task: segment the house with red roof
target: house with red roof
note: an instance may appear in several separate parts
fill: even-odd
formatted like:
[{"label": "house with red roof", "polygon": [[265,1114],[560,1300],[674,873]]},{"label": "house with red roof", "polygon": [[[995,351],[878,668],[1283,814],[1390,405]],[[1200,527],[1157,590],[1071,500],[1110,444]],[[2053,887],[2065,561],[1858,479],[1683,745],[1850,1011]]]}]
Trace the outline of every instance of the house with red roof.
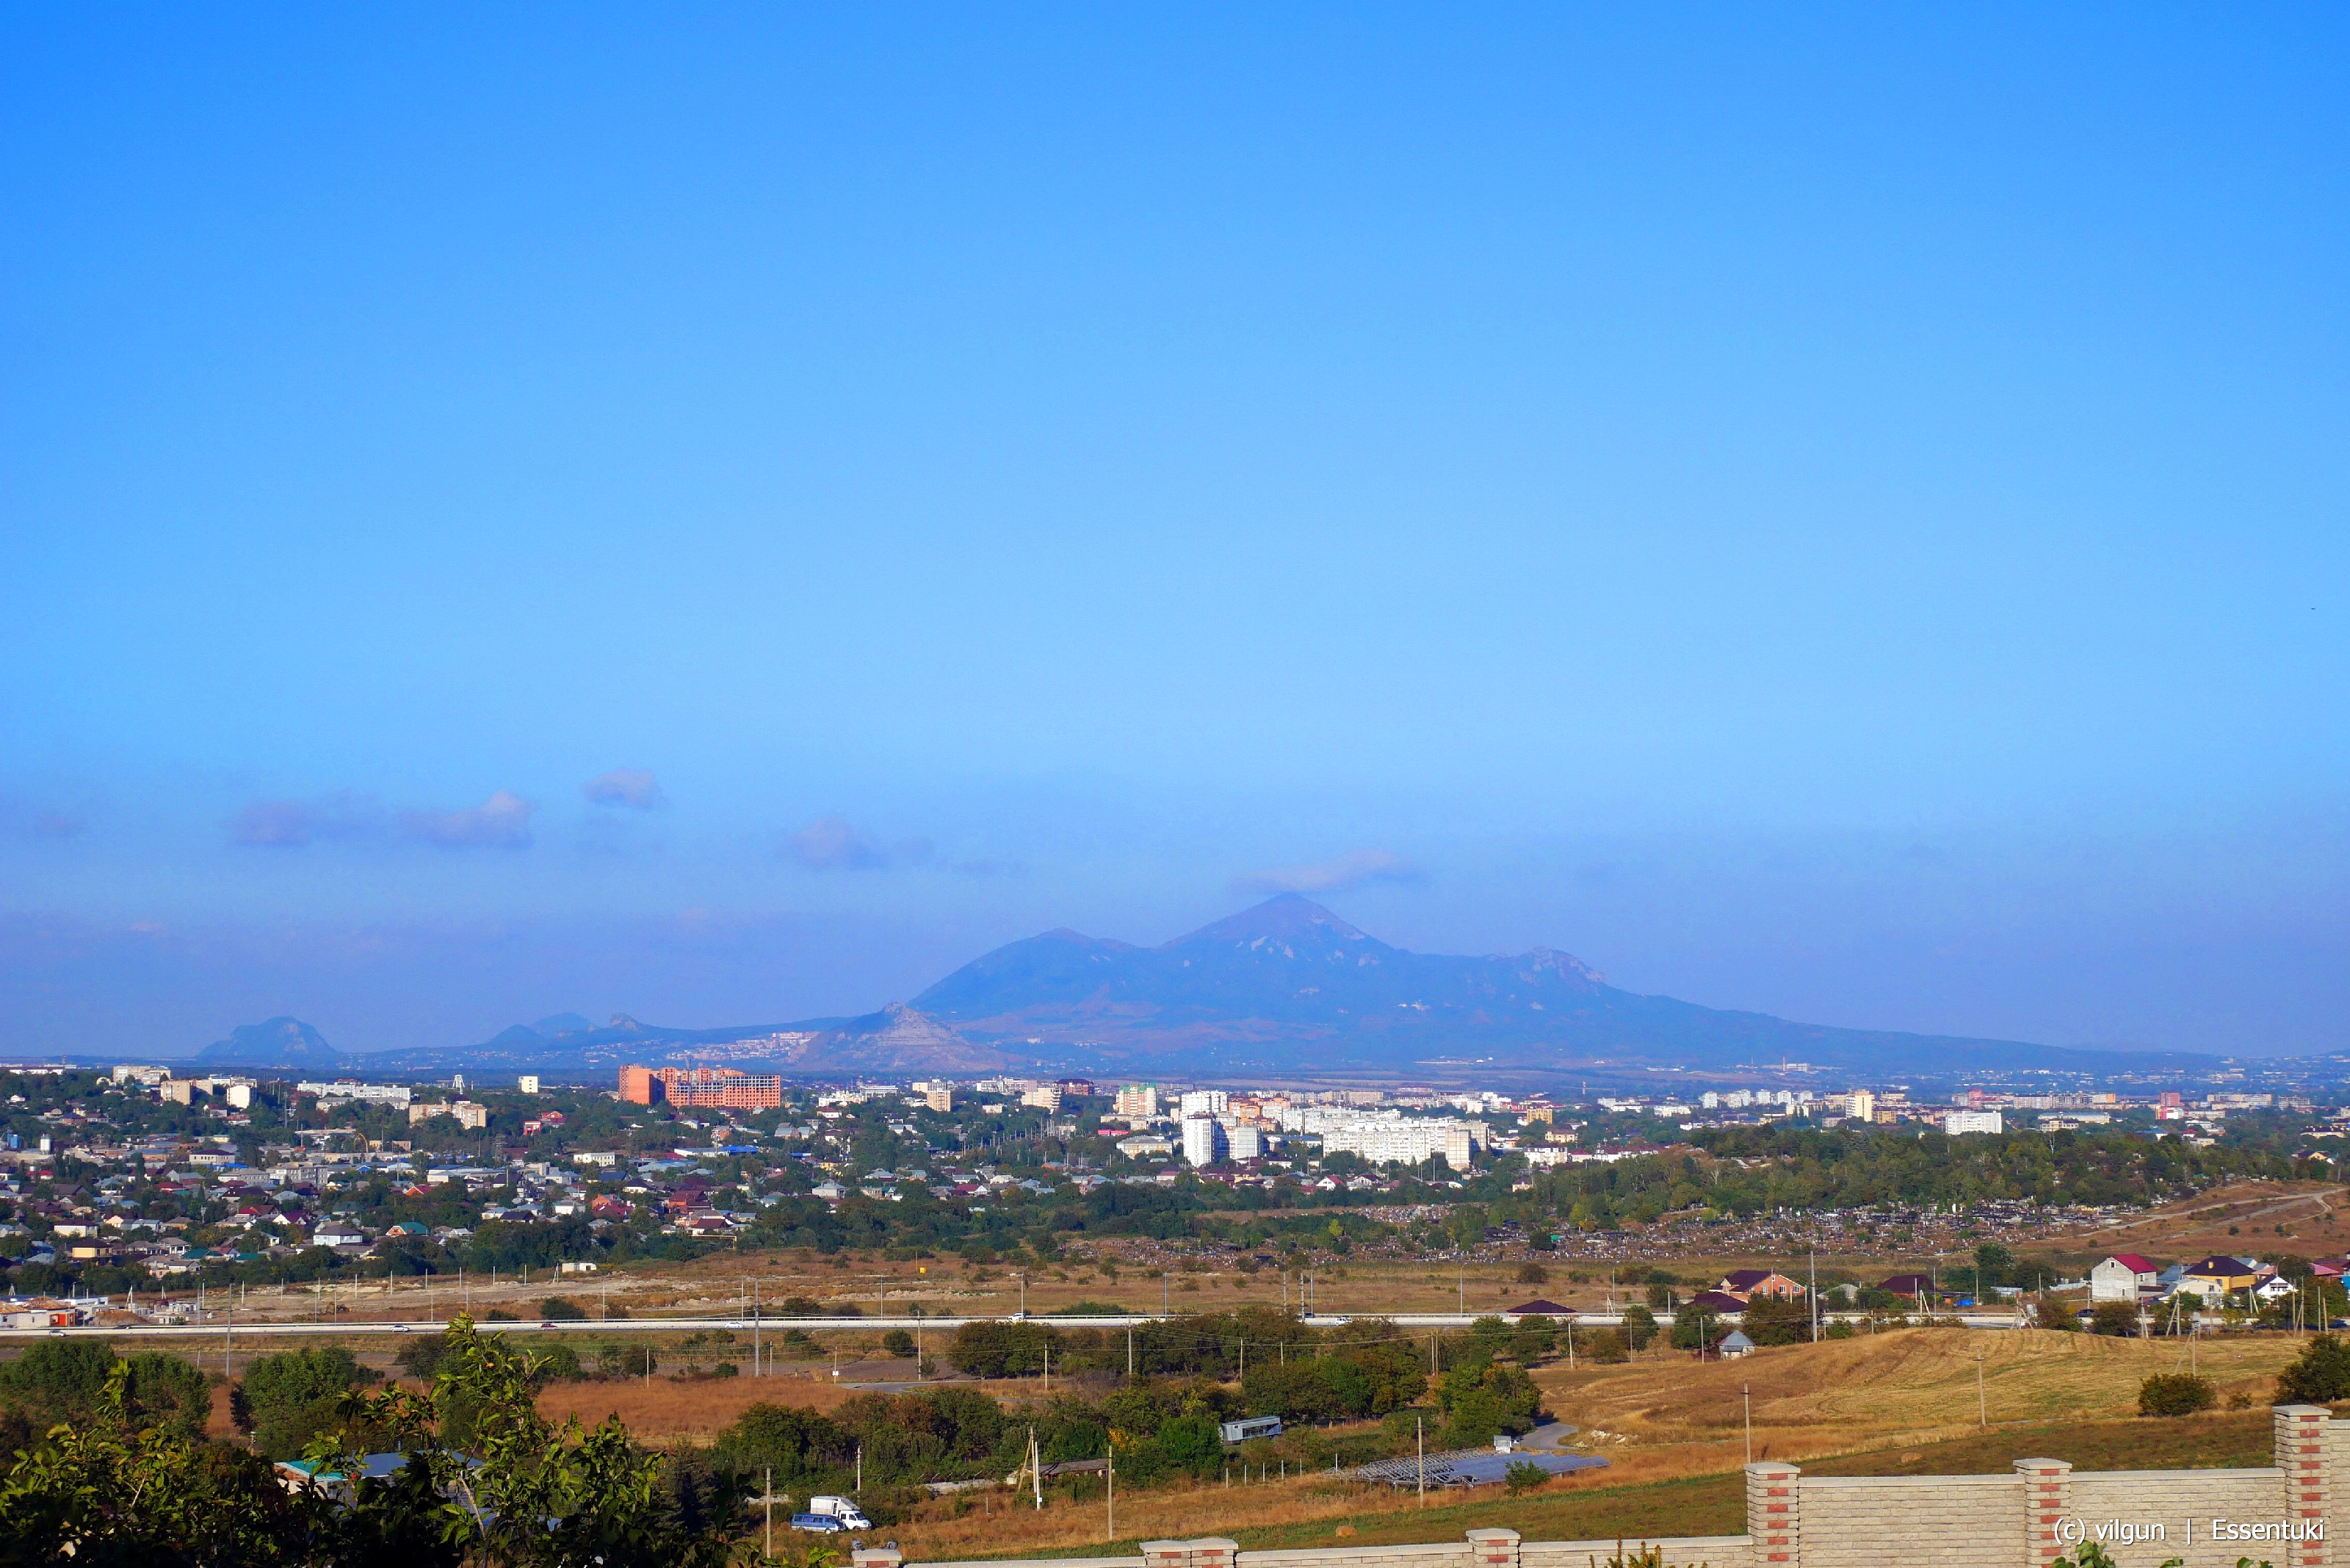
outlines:
[{"label": "house with red roof", "polygon": [[1784,1300],[1798,1300],[1806,1293],[1804,1285],[1781,1272],[1769,1269],[1746,1269],[1731,1272],[1715,1288],[1720,1293],[1734,1296],[1744,1302],[1758,1296]]},{"label": "house with red roof", "polygon": [[2093,1303],[2111,1301],[2136,1303],[2144,1295],[2158,1292],[2160,1271],[2159,1266],[2141,1254],[2117,1253],[2106,1257],[2088,1271],[2089,1298]]}]

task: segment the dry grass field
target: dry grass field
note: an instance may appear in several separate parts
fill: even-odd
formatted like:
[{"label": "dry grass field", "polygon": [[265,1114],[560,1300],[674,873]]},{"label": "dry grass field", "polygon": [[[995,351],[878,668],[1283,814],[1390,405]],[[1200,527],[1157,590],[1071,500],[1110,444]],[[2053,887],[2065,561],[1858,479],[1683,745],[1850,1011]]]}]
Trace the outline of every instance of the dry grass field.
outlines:
[{"label": "dry grass field", "polygon": [[2265,1403],[2276,1372],[2297,1354],[2300,1343],[2283,1334],[2215,1338],[2190,1349],[2184,1342],[2125,1340],[2078,1334],[1918,1328],[1760,1351],[1740,1361],[1698,1364],[1680,1354],[1574,1372],[1554,1366],[1535,1374],[1550,1410],[1591,1436],[1593,1451],[1610,1454],[1667,1445],[1698,1463],[1724,1457],[1742,1463],[1749,1398],[1758,1456],[1790,1459],[1890,1443],[1943,1439],[1993,1427],[2135,1416],[2137,1388],[2147,1376],[2194,1367],[2212,1379],[2224,1401],[2230,1394]]},{"label": "dry grass field", "polygon": [[[1586,1428],[1587,1447],[1611,1462],[1513,1500],[1495,1487],[1430,1500],[1310,1477],[1258,1486],[1209,1487],[1131,1496],[1119,1503],[1117,1535],[1125,1544],[1159,1535],[1230,1534],[1250,1547],[1336,1542],[1345,1525],[1348,1545],[1447,1538],[1481,1524],[1503,1523],[1545,1539],[1735,1532],[1742,1517],[1743,1394],[1752,1394],[1754,1457],[1792,1459],[1831,1474],[2000,1472],[2019,1456],[2052,1454],[2087,1469],[2266,1464],[2271,1378],[2298,1348],[2283,1336],[2207,1341],[2195,1359],[2222,1389],[2258,1397],[2255,1407],[2159,1422],[2134,1417],[2138,1381],[2182,1362],[2183,1345],[2055,1334],[1912,1329],[1851,1340],[1769,1350],[1738,1362],[1700,1364],[1676,1354],[1601,1369],[1539,1373],[1552,1412]],[[912,1556],[942,1558],[1098,1551],[1108,1525],[1098,1494],[1086,1502],[1005,1510],[1003,1501],[928,1505],[890,1532]],[[1977,1388],[1978,1355],[1990,1430],[1981,1428]]]}]

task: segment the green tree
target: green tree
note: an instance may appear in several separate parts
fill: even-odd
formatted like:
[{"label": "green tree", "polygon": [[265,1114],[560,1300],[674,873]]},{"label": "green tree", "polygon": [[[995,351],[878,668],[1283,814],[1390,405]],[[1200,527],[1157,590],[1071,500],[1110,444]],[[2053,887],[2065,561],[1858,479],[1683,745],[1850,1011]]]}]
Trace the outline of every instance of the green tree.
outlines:
[{"label": "green tree", "polygon": [[345,1423],[338,1407],[351,1390],[380,1380],[380,1375],[361,1366],[347,1348],[328,1345],[256,1358],[232,1394],[232,1411],[240,1428],[253,1433],[258,1451],[274,1459],[297,1458],[321,1432],[339,1431]]},{"label": "green tree", "polygon": [[2279,1375],[2276,1386],[2278,1403],[2327,1404],[2350,1397],[2350,1345],[2334,1334],[2320,1334],[2311,1340],[2300,1356]]},{"label": "green tree", "polygon": [[1194,1412],[1171,1418],[1159,1428],[1156,1441],[1170,1465],[1205,1478],[1212,1471],[1222,1452],[1221,1435],[1214,1417],[1204,1412]]}]

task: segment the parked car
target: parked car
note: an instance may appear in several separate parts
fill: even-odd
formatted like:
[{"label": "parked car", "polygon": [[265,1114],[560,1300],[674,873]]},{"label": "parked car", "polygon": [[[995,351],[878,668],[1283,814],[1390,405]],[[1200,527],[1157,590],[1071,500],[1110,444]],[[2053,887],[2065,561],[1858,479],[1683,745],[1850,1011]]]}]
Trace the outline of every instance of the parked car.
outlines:
[{"label": "parked car", "polygon": [[792,1521],[792,1529],[824,1533],[847,1532],[850,1527],[844,1521],[831,1515],[814,1513],[795,1513]]}]

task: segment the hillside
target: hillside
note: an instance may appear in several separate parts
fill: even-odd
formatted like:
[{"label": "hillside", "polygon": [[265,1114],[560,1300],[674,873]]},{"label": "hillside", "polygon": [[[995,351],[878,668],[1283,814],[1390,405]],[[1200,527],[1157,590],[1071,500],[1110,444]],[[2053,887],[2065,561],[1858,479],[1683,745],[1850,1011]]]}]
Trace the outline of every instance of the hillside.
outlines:
[{"label": "hillside", "polygon": [[1622,991],[1574,956],[1548,949],[1490,957],[1425,955],[1390,946],[1299,895],[1284,895],[1158,947],[1145,948],[1064,929],[1010,944],[972,961],[916,997],[910,1005],[974,1040],[1063,1044],[1099,1062],[1144,1064],[1155,1056],[1294,1071],[1301,1051],[1314,1051],[1317,1066],[1410,1070],[1477,1064],[1528,1069],[1682,1067],[1716,1070],[1794,1061],[1835,1067],[1907,1071],[2036,1067],[2112,1072],[2126,1064],[2191,1072],[2201,1059],[2066,1051],[2021,1043],[1825,1027]]}]

